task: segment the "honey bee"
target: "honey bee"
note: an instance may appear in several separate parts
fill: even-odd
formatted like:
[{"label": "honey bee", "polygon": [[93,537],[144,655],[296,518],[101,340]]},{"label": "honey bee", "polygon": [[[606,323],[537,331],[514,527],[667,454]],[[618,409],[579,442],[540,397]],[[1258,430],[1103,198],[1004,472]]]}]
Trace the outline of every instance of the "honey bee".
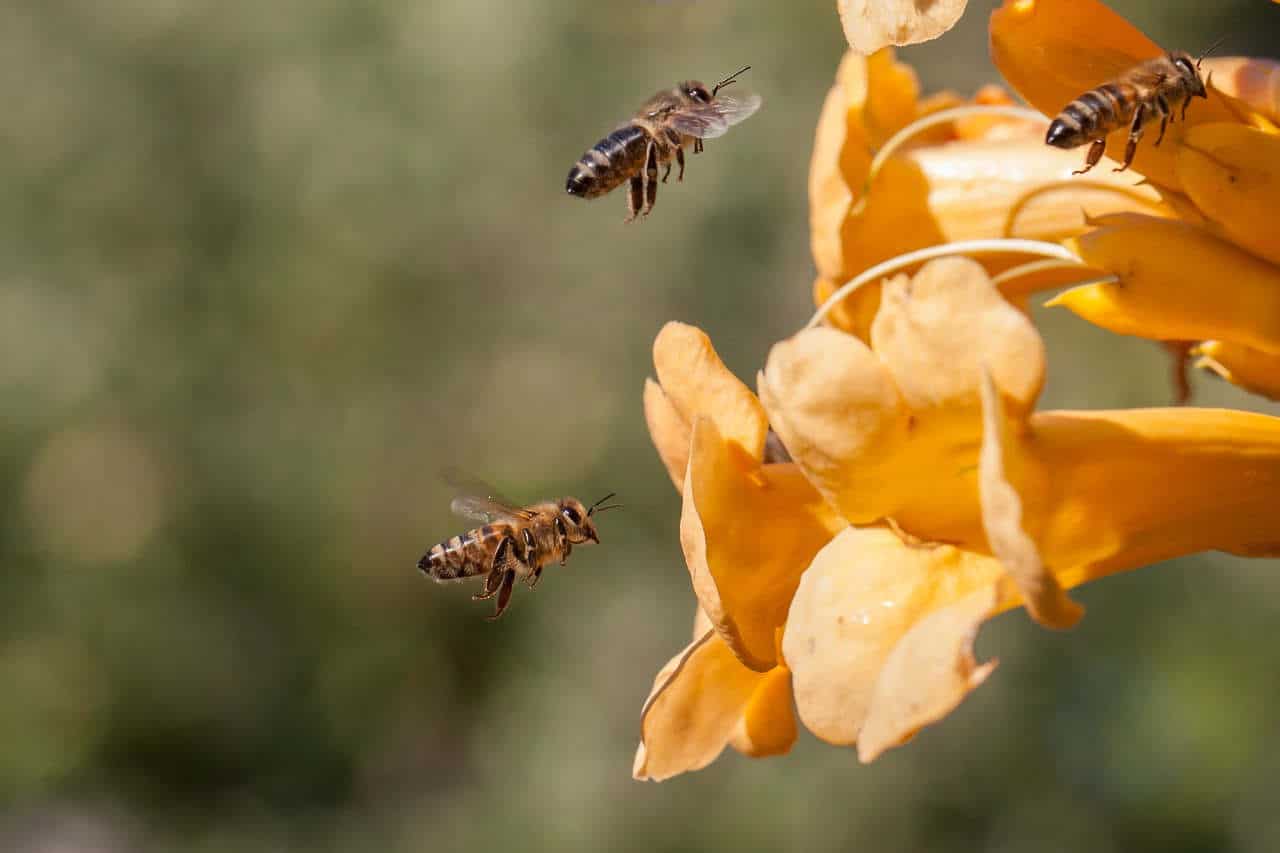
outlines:
[{"label": "honey bee", "polygon": [[753,93],[734,98],[719,93],[751,67],[747,66],[708,89],[700,81],[685,81],[650,98],[633,117],[587,151],[568,173],[566,189],[569,194],[589,199],[604,195],[629,180],[627,223],[639,214],[648,215],[656,199],[658,167],[665,164],[662,182],[667,182],[674,160],[679,166],[678,181],[682,181],[685,167],[684,146],[692,145],[694,153],[702,153],[704,140],[721,136],[731,127],[754,114],[761,104],[761,98]]},{"label": "honey bee", "polygon": [[621,505],[605,505],[615,494],[610,494],[588,507],[574,497],[566,497],[522,507],[514,505],[487,489],[488,497],[469,495],[457,496],[451,503],[451,510],[460,516],[484,522],[483,525],[432,546],[418,563],[419,569],[439,583],[485,576],[484,587],[472,600],[484,600],[497,596],[496,610],[488,619],[494,621],[507,609],[515,581],[521,578],[532,590],[538,582],[545,566],[555,561],[564,566],[574,545],[600,542],[593,518],[595,514]]},{"label": "honey bee", "polygon": [[1072,173],[1081,175],[1093,168],[1100,160],[1105,150],[1105,136],[1128,125],[1129,131],[1123,163],[1113,171],[1124,171],[1131,165],[1146,125],[1160,118],[1160,130],[1154,145],[1159,145],[1176,106],[1181,106],[1180,119],[1185,121],[1187,107],[1193,97],[1207,98],[1206,81],[1201,78],[1199,70],[1203,57],[1195,59],[1185,52],[1172,51],[1163,56],[1148,60],[1130,68],[1115,79],[1087,92],[1066,106],[1050,125],[1046,137],[1046,144],[1069,150],[1091,141],[1084,168]]}]

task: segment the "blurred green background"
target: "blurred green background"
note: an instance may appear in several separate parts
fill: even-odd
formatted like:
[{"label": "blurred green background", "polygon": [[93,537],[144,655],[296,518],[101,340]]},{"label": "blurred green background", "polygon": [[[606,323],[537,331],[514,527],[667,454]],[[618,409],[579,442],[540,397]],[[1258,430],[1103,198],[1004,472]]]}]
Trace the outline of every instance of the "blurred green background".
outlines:
[{"label": "blurred green background", "polygon": [[[1089,616],[1075,632],[1051,634],[1010,613],[983,631],[978,651],[1003,660],[998,674],[949,719],[869,767],[805,734],[790,757],[753,763],[730,753],[705,771],[657,786],[630,780],[639,711],[657,669],[687,641],[693,603],[676,536],[679,504],[645,433],[639,399],[654,334],[668,318],[701,324],[732,368],[749,381],[771,342],[798,329],[811,309],[805,180],[816,115],[844,46],[832,1],[508,2],[493,0],[5,0],[0,6],[0,601],[0,851],[848,850],[1274,850],[1280,848],[1280,578],[1277,563],[1200,556],[1082,588]],[[427,583],[414,566],[427,546],[460,530],[436,471],[457,463],[521,499],[618,491],[627,509],[601,519],[603,546],[581,549],[493,626],[463,588]],[[586,204],[563,194],[564,175],[580,153],[655,90],[689,76],[714,79],[746,63],[765,108],[690,164],[685,183],[662,186],[654,216],[625,227],[622,194]],[[1170,397],[1165,360],[1153,345],[1101,334],[1062,311],[1037,313],[1052,353],[1046,406],[1163,405]],[[1225,33],[1227,53],[1274,51],[1280,9],[1260,1],[1216,3],[1121,3],[1155,39],[1194,50]],[[987,2],[973,2],[961,27],[935,43],[904,51],[927,85],[969,89],[995,77],[984,52]],[[1197,377],[1198,401],[1280,412],[1208,378]]]}]

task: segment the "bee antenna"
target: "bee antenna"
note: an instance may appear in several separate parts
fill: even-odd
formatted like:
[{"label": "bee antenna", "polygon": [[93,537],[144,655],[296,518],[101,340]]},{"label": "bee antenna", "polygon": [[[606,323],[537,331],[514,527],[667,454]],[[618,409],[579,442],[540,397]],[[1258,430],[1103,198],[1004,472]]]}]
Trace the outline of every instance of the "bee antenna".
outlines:
[{"label": "bee antenna", "polygon": [[715,85],[712,92],[712,97],[714,97],[719,90],[729,85],[735,81],[737,77],[751,68],[749,65],[744,67]]},{"label": "bee antenna", "polygon": [[1226,35],[1223,35],[1216,40],[1207,48],[1200,55],[1196,62],[1197,69],[1199,70],[1202,60],[1223,44],[1226,39]]},{"label": "bee antenna", "polygon": [[587,515],[590,516],[596,512],[614,508],[618,508],[622,505],[603,506],[607,501],[616,496],[616,492],[607,495],[594,503],[588,510]]}]

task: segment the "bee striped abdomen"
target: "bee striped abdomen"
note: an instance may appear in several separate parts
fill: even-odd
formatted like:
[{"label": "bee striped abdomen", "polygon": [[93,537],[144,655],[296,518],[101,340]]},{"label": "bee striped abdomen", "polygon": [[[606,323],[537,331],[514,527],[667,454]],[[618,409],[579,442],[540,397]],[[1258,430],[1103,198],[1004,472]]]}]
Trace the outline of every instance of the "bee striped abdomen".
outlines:
[{"label": "bee striped abdomen", "polygon": [[504,526],[487,525],[453,537],[432,547],[419,562],[419,569],[439,581],[455,580],[487,574],[491,570],[493,559],[502,541],[509,534]]},{"label": "bee striped abdomen", "polygon": [[589,198],[604,195],[623,183],[633,174],[642,167],[650,135],[642,126],[632,123],[616,130],[590,148],[571,169],[566,182],[566,190],[569,194]]},{"label": "bee striped abdomen", "polygon": [[1050,125],[1046,137],[1047,144],[1062,148],[1073,148],[1105,135],[1111,131],[1127,125],[1132,118],[1136,99],[1131,88],[1112,83],[1107,83],[1088,92],[1066,106]]}]

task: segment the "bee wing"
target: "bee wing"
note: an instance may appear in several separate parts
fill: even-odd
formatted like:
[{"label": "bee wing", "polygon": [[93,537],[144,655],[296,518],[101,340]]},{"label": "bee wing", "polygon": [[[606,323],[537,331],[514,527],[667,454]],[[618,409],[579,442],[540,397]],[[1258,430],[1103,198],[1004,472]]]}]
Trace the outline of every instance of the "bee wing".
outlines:
[{"label": "bee wing", "polygon": [[755,113],[762,104],[762,97],[753,93],[745,93],[736,97],[725,95],[719,96],[709,104],[698,104],[677,110],[668,118],[668,124],[680,133],[704,139],[722,136],[732,126],[743,121]]},{"label": "bee wing", "polygon": [[[1046,54],[1055,58],[1053,67],[1059,70],[1050,73],[1057,77],[1064,91],[1078,89],[1078,83],[1066,82],[1089,78],[1091,87],[1114,81],[1121,77],[1152,56],[1138,56],[1093,44],[1083,45],[1056,40],[1046,44],[1043,49]],[[1076,94],[1083,94],[1085,90],[1081,90]]]},{"label": "bee wing", "polygon": [[440,477],[456,492],[461,493],[451,501],[451,511],[463,517],[487,523],[502,519],[525,519],[530,515],[486,482],[458,468],[451,466],[440,470]]},{"label": "bee wing", "polygon": [[450,506],[453,513],[462,517],[486,523],[502,520],[525,520],[529,517],[529,513],[517,507],[509,505],[487,498],[471,495],[460,495],[453,499]]}]

